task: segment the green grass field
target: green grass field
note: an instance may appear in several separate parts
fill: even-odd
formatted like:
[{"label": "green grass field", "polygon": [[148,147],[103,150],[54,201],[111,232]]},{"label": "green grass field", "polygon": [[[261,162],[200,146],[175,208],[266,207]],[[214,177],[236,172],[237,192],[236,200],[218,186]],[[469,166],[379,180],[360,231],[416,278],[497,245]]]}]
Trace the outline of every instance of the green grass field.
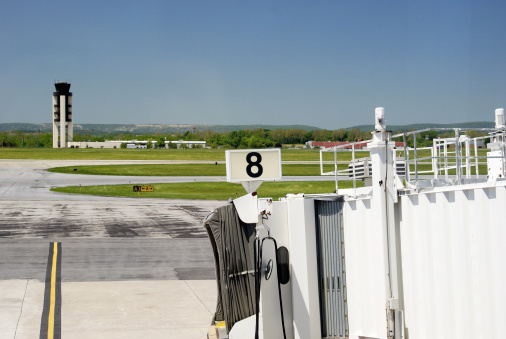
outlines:
[{"label": "green grass field", "polygon": [[[188,183],[175,183],[153,184],[154,188],[154,192],[133,192],[133,185],[84,186],[80,188],[76,186],[55,188],[50,191],[66,193],[83,194],[107,196],[115,196],[149,198],[184,199],[219,200],[225,200],[246,194],[243,185],[224,182],[192,182]],[[283,197],[288,193],[303,193],[307,194],[326,193],[331,193],[335,191],[335,185],[334,181],[310,181],[306,182],[264,182],[257,191],[259,197],[271,197],[276,200],[281,197]],[[339,188],[352,188],[352,182],[350,181],[339,182]]]},{"label": "green grass field", "polygon": [[[0,159],[83,160],[190,160],[225,161],[225,150],[193,149],[148,150],[144,149],[90,149],[2,148],[0,152]],[[71,187],[51,189],[60,192],[99,195],[185,199],[210,199],[225,200],[236,195],[242,196],[245,192],[241,185],[226,183],[193,183],[155,184],[155,193],[134,193],[130,185]],[[171,164],[169,165],[120,165],[98,166],[79,166],[52,168],[48,171],[63,173],[102,175],[153,176],[225,176],[225,164]],[[276,199],[290,192],[311,194],[333,192],[335,188],[335,182],[265,182],[258,191],[260,197],[272,197]],[[286,164],[282,166],[283,176],[320,176],[320,168],[318,164]],[[282,161],[317,161],[321,158],[319,150],[290,150],[282,150]],[[337,152],[337,160],[345,162],[350,161],[352,156],[351,152]],[[324,161],[334,161],[334,152],[324,152]],[[355,158],[365,157],[370,155],[365,151],[355,152]],[[419,171],[428,170],[430,165],[421,163],[418,167]],[[351,180],[339,184],[341,188],[352,187]],[[422,157],[430,156],[430,151],[420,151],[417,156]],[[326,164],[323,171],[328,172],[334,169],[334,165]],[[486,165],[480,165],[480,173],[486,173]],[[345,169],[348,164],[339,164],[338,169]],[[484,155],[488,150],[479,150],[479,155]],[[414,155],[411,151],[410,158]],[[410,170],[414,170],[413,164]],[[449,174],[455,174],[454,170]]]},{"label": "green grass field", "polygon": [[[225,150],[221,149],[110,149],[63,149],[41,148],[0,148],[0,159],[68,160],[192,160],[215,161],[225,161]],[[281,151],[282,157],[282,161],[320,161],[320,152],[316,149],[284,149]],[[351,161],[353,154],[349,151],[337,152],[337,161]],[[323,161],[334,161],[334,152],[323,152]],[[365,151],[355,151],[355,159],[369,156],[369,152]],[[419,157],[430,157],[430,151],[426,150],[417,151]],[[477,154],[481,156],[486,156],[487,149],[480,149]],[[415,156],[412,150],[409,155],[411,159]],[[402,151],[396,154],[401,157],[404,155]]]},{"label": "green grass field", "polygon": [[[138,176],[226,176],[226,171],[225,164],[150,164],[146,165],[107,165],[85,166],[55,167],[48,170],[49,172],[79,174],[96,175]],[[283,176],[320,176],[320,166],[317,164],[286,164],[282,166]],[[333,171],[334,166],[329,164],[324,164],[324,172]],[[338,169],[345,169],[348,165],[338,165]]]},{"label": "green grass field", "polygon": [[[112,149],[63,149],[41,148],[0,148],[0,159],[68,160],[186,160],[225,161],[225,150],[221,149]],[[303,149],[283,149],[281,153],[282,155],[282,161],[320,161],[320,156],[319,150]],[[351,152],[337,152],[338,161],[350,161],[352,157]],[[323,152],[323,160],[328,161],[334,161],[334,156],[332,152]],[[364,157],[368,156],[368,152],[362,151],[355,154],[356,158]]]},{"label": "green grass field", "polygon": [[225,152],[222,150],[200,149],[172,149],[168,150],[162,149],[95,149],[91,148],[87,149],[63,149],[41,148],[0,148],[0,159],[29,159],[52,160],[194,160],[225,161]]}]

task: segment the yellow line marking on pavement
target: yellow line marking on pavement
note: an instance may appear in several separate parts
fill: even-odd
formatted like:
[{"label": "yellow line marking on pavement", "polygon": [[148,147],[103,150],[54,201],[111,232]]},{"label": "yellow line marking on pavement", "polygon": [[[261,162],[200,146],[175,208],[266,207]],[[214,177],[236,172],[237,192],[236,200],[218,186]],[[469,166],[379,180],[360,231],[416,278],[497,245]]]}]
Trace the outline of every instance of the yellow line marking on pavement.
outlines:
[{"label": "yellow line marking on pavement", "polygon": [[57,242],[54,242],[54,246],[53,259],[51,275],[51,283],[50,302],[50,306],[48,322],[48,339],[53,339],[54,335],[54,323],[55,303],[56,296],[55,295],[56,277],[56,273],[57,259],[58,251]]}]

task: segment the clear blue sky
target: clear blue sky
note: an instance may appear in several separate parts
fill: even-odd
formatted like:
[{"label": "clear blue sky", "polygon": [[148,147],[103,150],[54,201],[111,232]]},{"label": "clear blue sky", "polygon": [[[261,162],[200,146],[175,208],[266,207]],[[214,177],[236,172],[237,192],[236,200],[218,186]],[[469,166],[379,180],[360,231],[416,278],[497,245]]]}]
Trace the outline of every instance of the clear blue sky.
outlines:
[{"label": "clear blue sky", "polygon": [[495,108],[506,107],[506,0],[459,0],[393,1],[371,0],[280,1],[247,0],[115,1],[32,1],[1,1],[0,9],[0,122],[22,122],[49,123],[51,119],[51,98],[55,81],[70,81],[74,99],[74,123],[236,124],[304,124],[331,129],[373,123],[374,108],[383,105],[388,125],[424,122],[445,123],[472,121],[493,121]]}]

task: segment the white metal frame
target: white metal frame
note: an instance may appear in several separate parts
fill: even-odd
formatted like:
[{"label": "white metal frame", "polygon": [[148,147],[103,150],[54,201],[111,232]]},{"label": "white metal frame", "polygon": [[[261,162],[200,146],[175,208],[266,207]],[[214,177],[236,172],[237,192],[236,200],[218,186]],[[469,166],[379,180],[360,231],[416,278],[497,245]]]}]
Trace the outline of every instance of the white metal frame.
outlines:
[{"label": "white metal frame", "polygon": [[[424,175],[424,180],[428,174],[434,179],[442,178],[447,179],[454,178],[461,179],[482,178],[484,174],[480,176],[479,165],[486,165],[488,160],[492,158],[501,158],[503,170],[506,164],[506,150],[499,156],[478,156],[477,141],[491,138],[501,141],[506,139],[504,131],[491,128],[481,128],[477,129],[465,128],[430,128],[421,130],[408,132],[392,136],[392,139],[402,137],[405,146],[400,149],[395,149],[394,167],[400,154],[403,155],[406,168],[406,175],[402,178],[408,182],[413,181],[418,182],[420,175]],[[320,149],[320,175],[335,176],[335,187],[338,192],[338,180],[353,180],[353,190],[356,192],[355,161],[356,144],[370,144],[373,140],[366,140],[339,145],[331,148]],[[429,147],[416,147],[416,135],[428,131],[454,131],[456,137],[450,138],[438,138],[433,140],[433,145]],[[348,168],[338,171],[337,152],[352,152],[351,165],[353,169],[353,175],[350,179]],[[324,172],[323,152],[334,152],[334,171]],[[461,133],[472,130],[489,132],[488,136],[470,138]],[[407,147],[406,138],[412,134],[414,140],[414,147]],[[419,165],[428,162],[432,165],[430,170],[419,170]],[[429,157],[419,157],[418,152],[423,150],[430,150],[431,154]],[[475,145],[473,153],[470,145]]]}]

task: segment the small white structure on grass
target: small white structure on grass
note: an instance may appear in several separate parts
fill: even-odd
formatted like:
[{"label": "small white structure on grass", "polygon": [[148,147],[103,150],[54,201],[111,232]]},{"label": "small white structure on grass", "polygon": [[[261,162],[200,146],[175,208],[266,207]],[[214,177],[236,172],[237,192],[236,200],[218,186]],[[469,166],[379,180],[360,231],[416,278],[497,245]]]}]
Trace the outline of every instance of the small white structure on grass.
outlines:
[{"label": "small white structure on grass", "polygon": [[182,145],[184,145],[188,148],[196,148],[200,147],[202,148],[206,148],[206,141],[190,141],[181,140],[177,141],[165,141],[165,148],[167,149],[169,148],[169,144],[175,144],[178,149],[181,148]]}]

